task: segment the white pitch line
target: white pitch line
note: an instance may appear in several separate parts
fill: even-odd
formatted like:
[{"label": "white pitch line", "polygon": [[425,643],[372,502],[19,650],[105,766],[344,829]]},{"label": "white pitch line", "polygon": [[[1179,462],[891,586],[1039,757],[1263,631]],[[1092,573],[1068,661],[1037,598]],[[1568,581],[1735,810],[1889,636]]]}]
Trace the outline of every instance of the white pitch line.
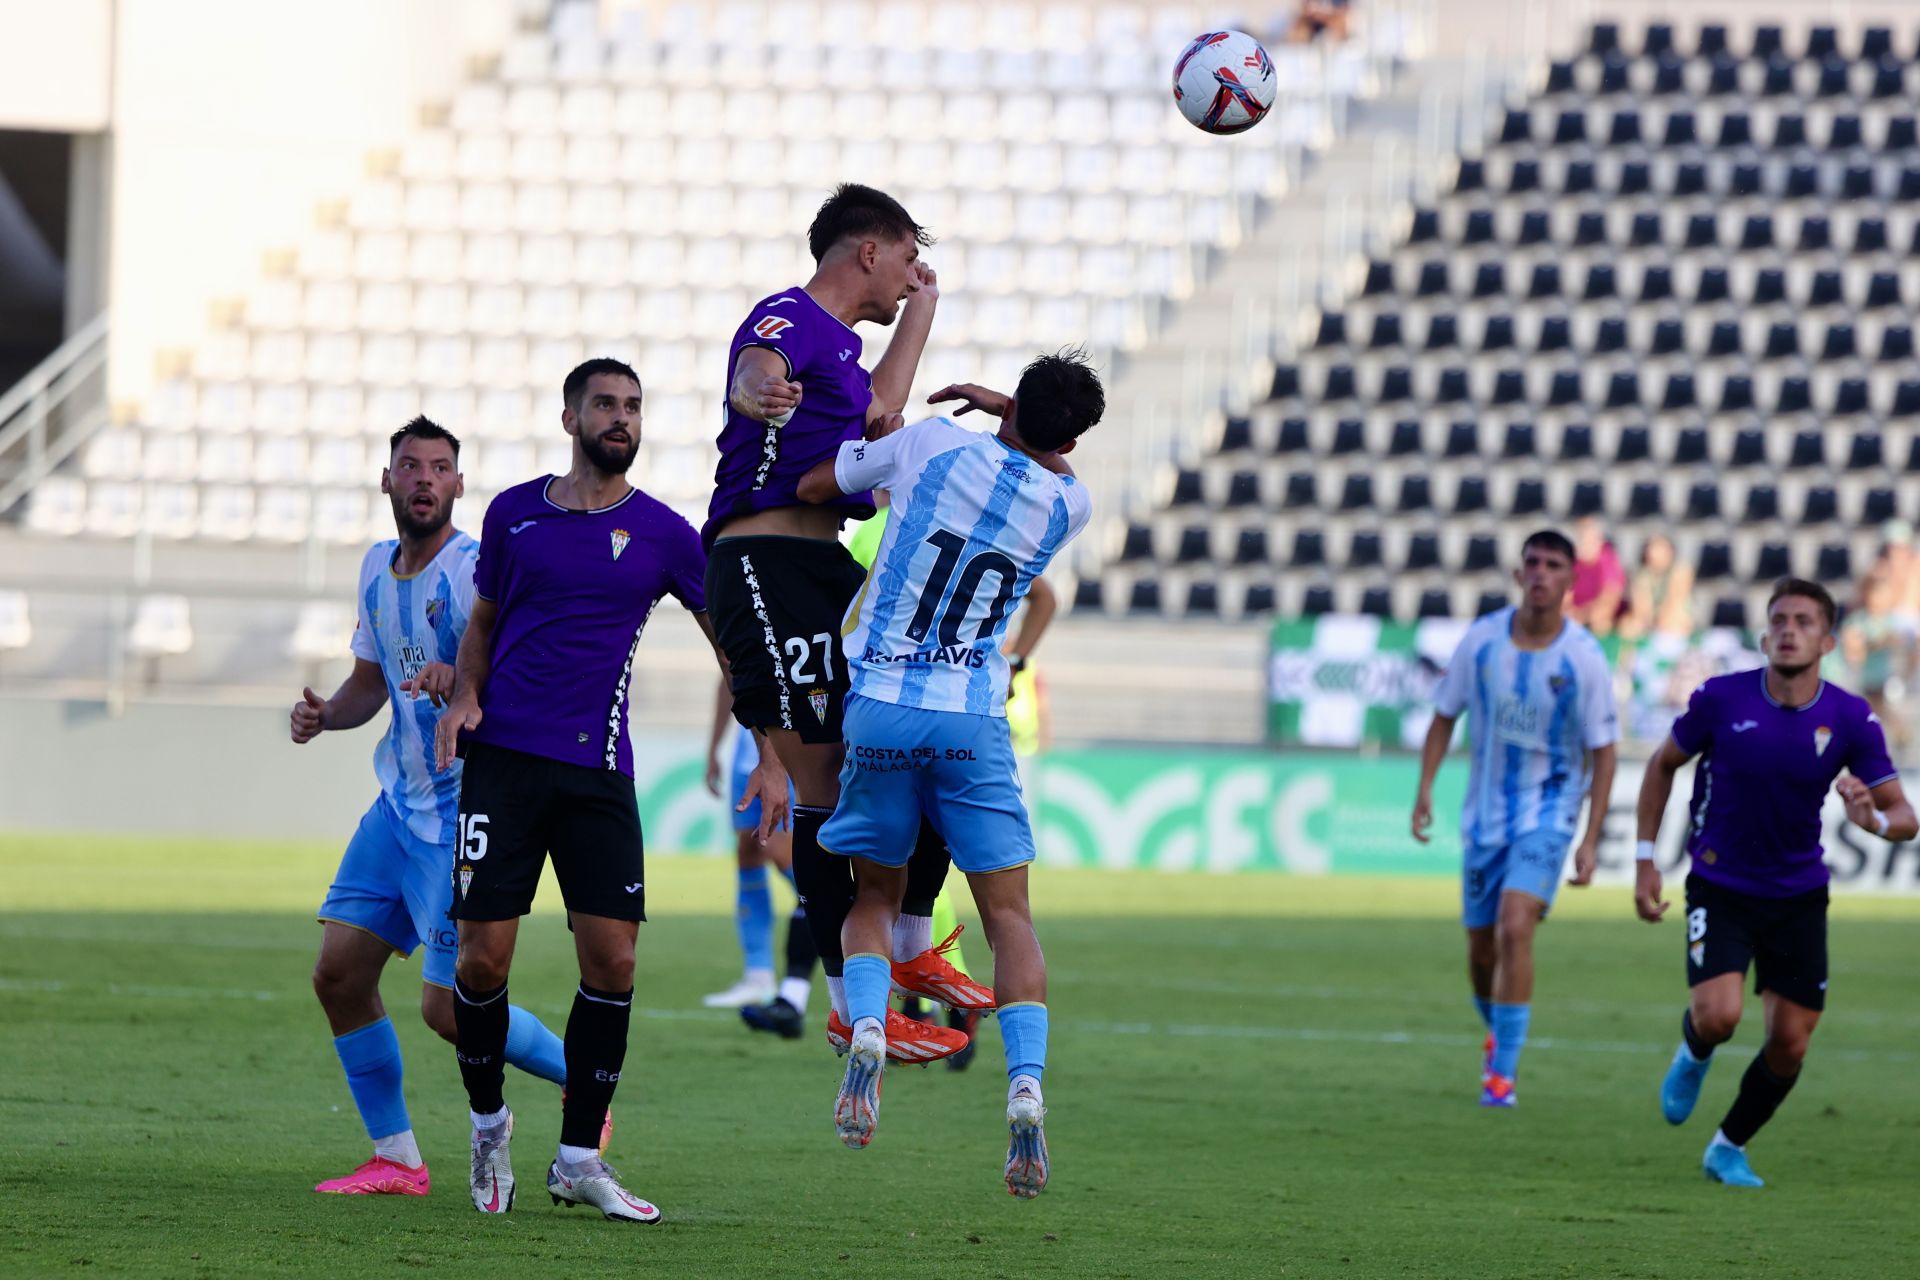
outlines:
[{"label": "white pitch line", "polygon": [[[1303,1043],[1363,1044],[1459,1049],[1479,1048],[1485,1037],[1456,1033],[1292,1027],[1251,1024],[1227,1026],[1062,1019],[1059,1025],[1065,1031],[1099,1035],[1144,1036],[1159,1035],[1183,1039],[1257,1040]],[[273,991],[204,987],[175,987],[112,983],[96,987],[62,981],[0,978],[0,992],[61,994],[67,992],[94,993],[141,998],[202,1000],[210,997],[265,1002],[282,998]],[[1542,1036],[1528,1038],[1527,1049],[1595,1054],[1665,1057],[1671,1053],[1672,1043],[1572,1039]],[[725,1010],[635,1008],[632,1013],[646,1019],[691,1022],[731,1021],[734,1015]],[[1916,1062],[1920,1055],[1910,1052],[1821,1047],[1818,1056],[1850,1061]],[[557,1016],[561,1008],[549,1004],[540,1010]]]}]

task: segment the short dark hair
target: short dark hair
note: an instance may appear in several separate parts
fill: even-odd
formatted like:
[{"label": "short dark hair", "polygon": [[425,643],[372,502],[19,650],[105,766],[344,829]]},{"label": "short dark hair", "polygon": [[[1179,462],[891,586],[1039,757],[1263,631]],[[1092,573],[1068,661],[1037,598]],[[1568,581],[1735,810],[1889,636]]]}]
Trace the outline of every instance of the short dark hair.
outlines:
[{"label": "short dark hair", "polygon": [[851,236],[870,236],[909,240],[923,248],[934,242],[928,231],[914,220],[897,200],[878,189],[855,183],[841,183],[821,205],[808,231],[809,250],[817,264],[842,239]]},{"label": "short dark hair", "polygon": [[1782,598],[1792,596],[1810,599],[1820,607],[1829,630],[1833,628],[1837,620],[1838,612],[1837,604],[1829,591],[1819,583],[1806,579],[1794,577],[1784,577],[1775,581],[1767,602],[1767,609],[1769,617],[1774,604]]},{"label": "short dark hair", "polygon": [[423,415],[419,415],[412,419],[390,437],[389,458],[406,438],[442,440],[449,442],[457,464],[460,448],[460,441],[452,432]]},{"label": "short dark hair", "polygon": [[1528,550],[1537,548],[1562,555],[1571,564],[1575,562],[1576,555],[1573,543],[1565,534],[1555,529],[1540,529],[1529,535],[1523,543],[1521,549],[1523,559]]},{"label": "short dark hair", "polygon": [[1042,452],[1051,452],[1084,433],[1101,420],[1106,406],[1103,386],[1082,349],[1074,347],[1038,357],[1023,369],[1014,396],[1016,406],[1015,427],[1024,442]]},{"label": "short dark hair", "polygon": [[588,382],[594,375],[622,375],[640,386],[640,380],[636,372],[626,363],[610,357],[598,357],[586,361],[575,368],[566,377],[563,384],[563,401],[566,407],[578,413]]}]

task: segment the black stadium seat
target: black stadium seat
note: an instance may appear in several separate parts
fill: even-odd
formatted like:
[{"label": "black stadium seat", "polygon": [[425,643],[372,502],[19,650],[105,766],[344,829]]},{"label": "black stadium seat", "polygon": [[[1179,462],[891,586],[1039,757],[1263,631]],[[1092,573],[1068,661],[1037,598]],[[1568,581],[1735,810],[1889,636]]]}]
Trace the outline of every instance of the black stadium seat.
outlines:
[{"label": "black stadium seat", "polygon": [[1144,523],[1130,523],[1126,529],[1119,558],[1119,563],[1133,563],[1152,560],[1154,554],[1151,528]]},{"label": "black stadium seat", "polygon": [[1461,573],[1473,573],[1489,571],[1497,568],[1499,559],[1497,542],[1491,534],[1473,534],[1469,539],[1459,569]]},{"label": "black stadium seat", "polygon": [[1732,561],[1730,547],[1723,541],[1712,540],[1701,543],[1698,553],[1695,568],[1696,581],[1708,582],[1729,577],[1732,573]]},{"label": "black stadium seat", "polygon": [[1324,534],[1318,529],[1300,529],[1295,532],[1293,547],[1289,563],[1293,568],[1313,568],[1322,567],[1327,563],[1326,556]]},{"label": "black stadium seat", "polygon": [[1792,555],[1790,546],[1784,542],[1770,541],[1761,544],[1756,552],[1753,570],[1749,576],[1750,581],[1761,583],[1774,581],[1792,574]]},{"label": "black stadium seat", "polygon": [[1403,572],[1419,572],[1439,568],[1441,563],[1439,535],[1431,532],[1420,532],[1411,536],[1408,543],[1405,558],[1401,567]]},{"label": "black stadium seat", "polygon": [[1224,506],[1229,509],[1256,507],[1262,505],[1259,475],[1256,471],[1239,471],[1231,475]]},{"label": "black stadium seat", "polygon": [[1218,617],[1220,610],[1218,584],[1209,580],[1197,580],[1189,584],[1184,612],[1187,617]]},{"label": "black stadium seat", "polygon": [[1310,452],[1309,425],[1307,419],[1300,417],[1287,417],[1280,422],[1274,452],[1278,455]]},{"label": "black stadium seat", "polygon": [[1412,513],[1428,511],[1433,507],[1431,479],[1425,472],[1414,472],[1406,475],[1402,478],[1399,496],[1394,509],[1400,513]]},{"label": "black stadium seat", "polygon": [[1142,578],[1132,581],[1127,609],[1129,614],[1140,615],[1156,615],[1162,612],[1162,598],[1161,585],[1158,580],[1150,578]]},{"label": "black stadium seat", "polygon": [[1344,568],[1348,570],[1375,568],[1383,564],[1383,545],[1380,533],[1376,531],[1359,531],[1354,533],[1349,544],[1348,555]]},{"label": "black stadium seat", "polygon": [[1416,612],[1417,618],[1446,618],[1451,616],[1451,595],[1443,589],[1431,588],[1423,591],[1419,599]]},{"label": "black stadium seat", "polygon": [[1301,612],[1303,616],[1313,617],[1333,613],[1335,606],[1335,601],[1332,588],[1324,584],[1318,584],[1307,589],[1302,599]]},{"label": "black stadium seat", "polygon": [[1266,582],[1257,582],[1248,586],[1242,609],[1243,615],[1266,615],[1274,613],[1278,607],[1274,584]]},{"label": "black stadium seat", "polygon": [[1250,527],[1239,530],[1232,563],[1237,566],[1264,565],[1269,561],[1268,537],[1267,530],[1261,527]]},{"label": "black stadium seat", "polygon": [[1205,524],[1182,529],[1175,557],[1175,564],[1211,563],[1213,556],[1210,529]]},{"label": "black stadium seat", "polygon": [[1360,615],[1387,618],[1392,616],[1392,607],[1391,594],[1388,588],[1376,586],[1364,589],[1359,607]]}]

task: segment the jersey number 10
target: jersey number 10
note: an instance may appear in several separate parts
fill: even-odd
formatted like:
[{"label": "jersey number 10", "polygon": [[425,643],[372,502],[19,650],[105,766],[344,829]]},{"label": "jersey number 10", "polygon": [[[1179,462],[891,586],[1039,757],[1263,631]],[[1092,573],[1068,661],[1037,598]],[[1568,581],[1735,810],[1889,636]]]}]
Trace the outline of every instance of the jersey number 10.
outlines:
[{"label": "jersey number 10", "polygon": [[[987,572],[997,574],[998,587],[994,598],[972,640],[979,641],[990,636],[1004,617],[1014,592],[1018,571],[1011,559],[998,551],[986,550],[972,556],[960,570],[958,581],[940,619],[938,641],[948,646],[960,645],[959,631]],[[924,540],[939,552],[906,635],[917,644],[925,640],[933,624],[934,615],[954,576],[967,541],[959,535],[944,529],[937,529]]]}]

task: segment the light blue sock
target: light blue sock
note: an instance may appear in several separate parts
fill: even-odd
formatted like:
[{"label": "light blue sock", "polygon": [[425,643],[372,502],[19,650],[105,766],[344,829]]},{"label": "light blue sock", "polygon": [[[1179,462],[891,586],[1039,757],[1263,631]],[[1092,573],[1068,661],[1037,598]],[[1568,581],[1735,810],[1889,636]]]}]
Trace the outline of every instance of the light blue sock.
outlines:
[{"label": "light blue sock", "polygon": [[519,1006],[509,1006],[509,1022],[505,1058],[508,1063],[535,1076],[563,1086],[566,1080],[564,1042],[534,1015]]},{"label": "light blue sock", "polygon": [[886,957],[869,953],[846,956],[843,979],[849,1025],[856,1025],[863,1018],[873,1018],[884,1024],[891,987],[891,961]]},{"label": "light blue sock", "polygon": [[397,1035],[390,1019],[384,1017],[374,1023],[333,1039],[335,1048],[347,1077],[350,1091],[370,1138],[375,1140],[412,1129],[403,1091],[403,1064]]},{"label": "light blue sock", "polygon": [[1493,1029],[1493,1003],[1489,998],[1480,997],[1476,994],[1473,998],[1474,1005],[1488,1031]]},{"label": "light blue sock", "polygon": [[1494,1003],[1491,1007],[1491,1023],[1495,1037],[1495,1049],[1491,1071],[1510,1080],[1515,1077],[1520,1054],[1526,1040],[1530,1018],[1530,1006],[1526,1004],[1510,1004]]},{"label": "light blue sock", "polygon": [[1047,1005],[1023,1002],[1003,1006],[996,1012],[1003,1040],[1009,1081],[1019,1075],[1029,1075],[1037,1081],[1043,1081],[1047,1052],[1049,1018]]},{"label": "light blue sock", "polygon": [[736,922],[740,945],[748,971],[771,971],[773,967],[773,921],[772,898],[766,866],[738,870]]}]

